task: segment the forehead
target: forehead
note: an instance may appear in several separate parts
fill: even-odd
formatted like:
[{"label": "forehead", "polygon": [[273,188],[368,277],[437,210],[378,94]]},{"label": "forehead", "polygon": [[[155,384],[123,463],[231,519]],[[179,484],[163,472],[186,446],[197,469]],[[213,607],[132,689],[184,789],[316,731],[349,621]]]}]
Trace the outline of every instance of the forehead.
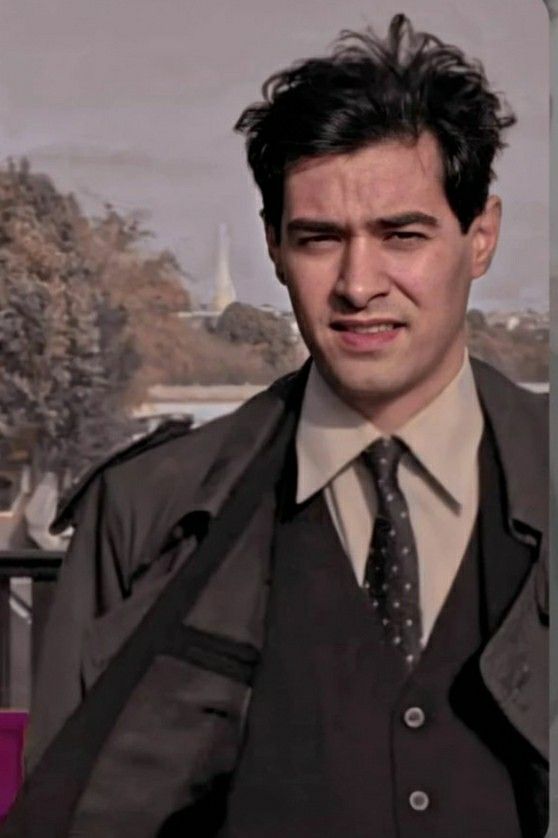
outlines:
[{"label": "forehead", "polygon": [[443,186],[443,165],[438,143],[431,134],[422,133],[417,140],[390,139],[379,142],[350,153],[322,156],[299,161],[286,173],[284,201],[285,215],[315,213],[324,214],[361,209],[376,212],[390,212],[408,208],[413,205],[414,210],[428,205],[432,210],[438,204],[438,210],[448,207]]}]

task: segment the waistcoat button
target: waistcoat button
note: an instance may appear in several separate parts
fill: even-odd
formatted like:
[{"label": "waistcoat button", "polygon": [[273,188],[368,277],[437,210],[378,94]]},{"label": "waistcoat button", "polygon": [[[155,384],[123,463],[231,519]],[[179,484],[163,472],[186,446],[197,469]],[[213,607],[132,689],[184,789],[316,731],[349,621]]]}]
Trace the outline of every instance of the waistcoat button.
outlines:
[{"label": "waistcoat button", "polygon": [[409,799],[409,803],[411,807],[414,811],[421,812],[425,811],[430,805],[430,800],[428,795],[424,791],[420,790],[415,790],[410,794]]},{"label": "waistcoat button", "polygon": [[424,712],[421,707],[414,706],[406,709],[403,715],[403,720],[407,727],[414,729],[420,728],[425,723],[426,717]]}]

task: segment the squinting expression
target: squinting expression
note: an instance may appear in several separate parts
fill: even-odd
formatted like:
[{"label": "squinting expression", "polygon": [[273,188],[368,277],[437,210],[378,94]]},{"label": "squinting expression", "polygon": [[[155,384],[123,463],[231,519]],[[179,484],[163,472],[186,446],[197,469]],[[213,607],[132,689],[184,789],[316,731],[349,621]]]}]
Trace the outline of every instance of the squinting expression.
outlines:
[{"label": "squinting expression", "polygon": [[467,234],[463,234],[445,196],[442,179],[442,165],[437,142],[429,133],[423,133],[416,142],[384,141],[355,152],[309,159],[297,163],[285,177],[281,241],[277,243],[269,227],[268,246],[278,274],[287,286],[303,337],[321,373],[346,402],[387,430],[397,427],[434,397],[453,378],[462,363],[465,343],[465,314],[471,280],[487,270],[497,239],[500,208],[498,198],[490,198],[483,213],[475,219]]}]

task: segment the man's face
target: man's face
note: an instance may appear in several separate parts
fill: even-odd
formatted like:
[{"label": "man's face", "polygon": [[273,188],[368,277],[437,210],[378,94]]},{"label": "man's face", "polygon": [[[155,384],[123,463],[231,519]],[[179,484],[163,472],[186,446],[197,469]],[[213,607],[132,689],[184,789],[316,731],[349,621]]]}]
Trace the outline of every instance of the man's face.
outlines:
[{"label": "man's face", "polygon": [[345,401],[380,424],[399,425],[432,399],[456,374],[462,362],[465,342],[465,314],[471,280],[486,271],[498,237],[499,200],[491,197],[483,214],[476,219],[465,236],[447,201],[443,187],[441,158],[436,140],[426,132],[414,143],[397,140],[384,141],[352,153],[319,157],[298,162],[286,175],[281,240],[279,245],[268,227],[268,245],[279,276],[287,286],[301,333],[322,375]]}]

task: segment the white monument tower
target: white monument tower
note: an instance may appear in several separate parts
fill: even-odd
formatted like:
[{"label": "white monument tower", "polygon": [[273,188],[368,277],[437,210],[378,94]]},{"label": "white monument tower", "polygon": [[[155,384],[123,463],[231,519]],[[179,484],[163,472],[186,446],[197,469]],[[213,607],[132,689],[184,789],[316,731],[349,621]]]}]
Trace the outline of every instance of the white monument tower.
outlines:
[{"label": "white monument tower", "polygon": [[231,278],[230,267],[229,249],[230,241],[227,224],[221,222],[219,229],[217,260],[214,282],[214,294],[211,303],[211,307],[213,311],[220,314],[229,305],[237,299],[236,292]]}]

